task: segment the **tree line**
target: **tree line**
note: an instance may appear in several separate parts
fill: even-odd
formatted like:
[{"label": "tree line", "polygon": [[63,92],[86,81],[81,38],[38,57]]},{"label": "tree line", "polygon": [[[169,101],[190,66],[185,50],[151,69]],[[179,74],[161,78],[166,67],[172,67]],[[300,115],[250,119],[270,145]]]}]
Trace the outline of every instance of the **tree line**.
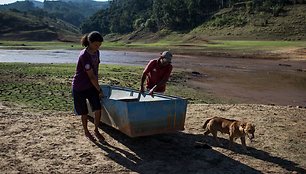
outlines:
[{"label": "tree line", "polygon": [[298,3],[305,3],[305,0],[110,0],[109,8],[100,10],[81,24],[81,29],[82,33],[86,33],[96,29],[103,34],[116,33],[123,34],[145,29],[155,32],[166,28],[173,31],[188,31],[202,24],[210,19],[215,13],[224,8],[232,8],[236,6],[242,6],[249,9],[247,10],[251,13],[267,12],[274,15],[282,10],[283,6]]}]

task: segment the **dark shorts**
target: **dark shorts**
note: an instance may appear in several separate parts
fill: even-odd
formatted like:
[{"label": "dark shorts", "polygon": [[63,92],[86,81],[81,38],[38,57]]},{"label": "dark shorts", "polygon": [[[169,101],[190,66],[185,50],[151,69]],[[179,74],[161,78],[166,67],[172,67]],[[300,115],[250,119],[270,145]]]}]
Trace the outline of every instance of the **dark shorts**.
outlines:
[{"label": "dark shorts", "polygon": [[94,87],[87,90],[81,91],[72,90],[72,94],[74,101],[74,109],[76,114],[79,115],[86,115],[88,114],[88,110],[87,106],[86,99],[88,99],[90,105],[93,112],[99,110],[101,110],[101,105],[98,92],[97,91]]}]

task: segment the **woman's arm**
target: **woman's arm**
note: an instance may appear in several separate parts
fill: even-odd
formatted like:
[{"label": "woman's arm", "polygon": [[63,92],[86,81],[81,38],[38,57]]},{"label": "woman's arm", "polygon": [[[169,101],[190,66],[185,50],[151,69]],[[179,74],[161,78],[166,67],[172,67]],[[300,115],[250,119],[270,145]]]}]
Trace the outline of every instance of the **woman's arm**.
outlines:
[{"label": "woman's arm", "polygon": [[89,70],[86,71],[86,72],[90,80],[90,81],[99,93],[101,93],[103,97],[103,93],[98,83],[98,81],[92,69]]}]

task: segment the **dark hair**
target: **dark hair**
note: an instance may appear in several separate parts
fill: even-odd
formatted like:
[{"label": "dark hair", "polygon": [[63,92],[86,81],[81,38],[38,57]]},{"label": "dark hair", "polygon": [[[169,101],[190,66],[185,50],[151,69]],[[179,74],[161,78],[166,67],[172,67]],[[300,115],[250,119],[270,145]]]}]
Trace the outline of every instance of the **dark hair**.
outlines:
[{"label": "dark hair", "polygon": [[103,42],[103,38],[101,34],[100,33],[96,31],[92,31],[92,32],[86,34],[81,38],[81,42],[82,46],[86,46],[85,47],[89,46],[89,42]]}]

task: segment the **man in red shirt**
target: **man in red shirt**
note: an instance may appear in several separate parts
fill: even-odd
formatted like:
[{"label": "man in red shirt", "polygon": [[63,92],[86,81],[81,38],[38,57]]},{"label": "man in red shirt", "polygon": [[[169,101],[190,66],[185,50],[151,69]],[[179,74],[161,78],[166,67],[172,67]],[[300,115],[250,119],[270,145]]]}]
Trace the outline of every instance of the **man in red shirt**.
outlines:
[{"label": "man in red shirt", "polygon": [[158,59],[154,59],[149,62],[143,72],[141,80],[141,84],[140,93],[144,92],[144,82],[146,79],[146,90],[150,92],[148,93],[153,96],[153,93],[156,92],[160,93],[164,93],[166,88],[166,84],[169,78],[173,68],[171,64],[172,56],[171,52],[167,51],[164,51]]}]

